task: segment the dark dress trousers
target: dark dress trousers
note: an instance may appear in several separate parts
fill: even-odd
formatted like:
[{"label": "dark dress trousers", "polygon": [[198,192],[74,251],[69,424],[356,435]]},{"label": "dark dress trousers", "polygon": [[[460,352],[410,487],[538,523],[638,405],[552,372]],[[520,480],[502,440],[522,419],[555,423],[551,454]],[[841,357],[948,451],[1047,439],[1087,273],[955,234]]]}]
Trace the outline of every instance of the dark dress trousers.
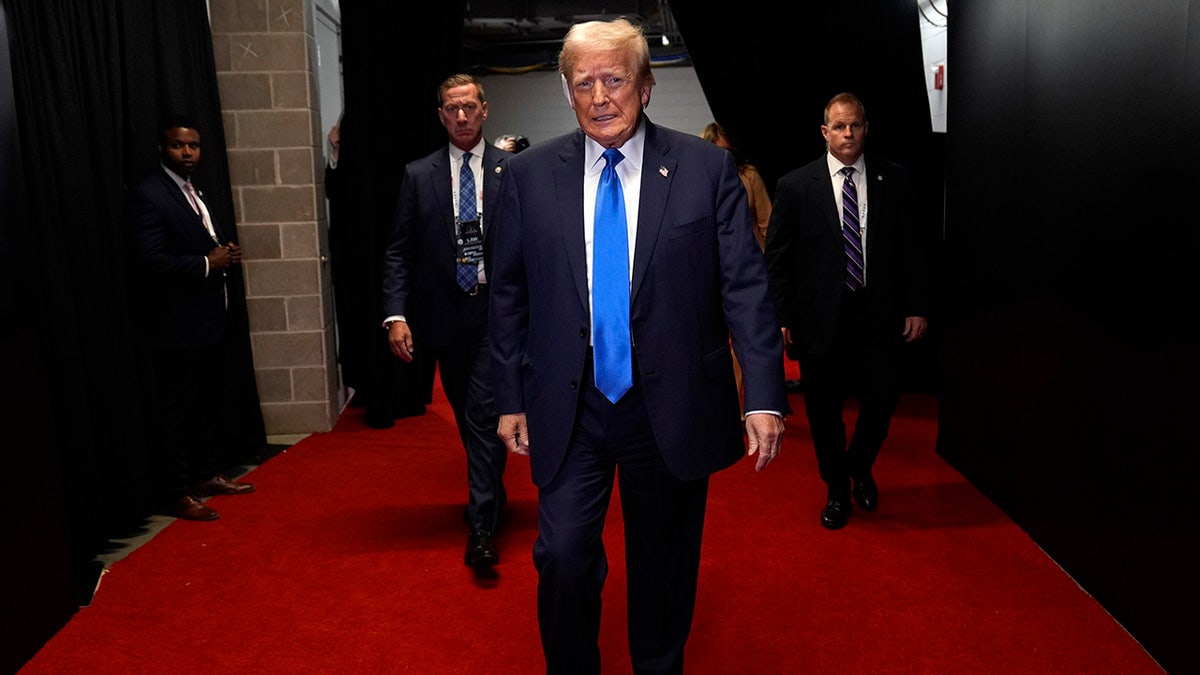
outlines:
[{"label": "dark dress trousers", "polygon": [[591,334],[583,207],[585,136],[579,131],[535,145],[510,160],[493,229],[493,281],[490,331],[495,363],[496,403],[499,413],[524,412],[528,421],[532,478],[539,489],[539,536],[534,555],[539,574],[539,621],[549,672],[595,672],[599,667],[600,596],[608,566],[600,535],[615,473],[618,479],[625,525],[630,647],[636,671],[671,671],[680,668],[695,599],[708,476],[737,462],[746,452],[730,347],[730,336],[745,374],[745,409],[787,412],[779,332],[770,300],[764,261],[752,231],[745,192],[730,154],[699,138],[657,126],[644,117],[645,138],[630,296],[630,318],[634,355],[634,387],[614,406],[593,385],[589,342]]},{"label": "dark dress trousers", "polygon": [[[490,284],[481,284],[473,294],[462,291],[455,282],[457,236],[449,150],[446,146],[406,166],[397,202],[394,229],[385,254],[383,277],[383,318],[403,314],[412,332],[416,357],[434,361],[454,415],[468,459],[468,497],[467,520],[472,529],[493,533],[506,497],[502,478],[508,452],[496,432],[498,423],[492,393],[487,328]],[[490,274],[493,221],[501,177],[510,153],[484,144],[481,223],[483,228],[485,274]]]},{"label": "dark dress trousers", "polygon": [[[766,251],[773,295],[782,324],[792,332],[788,355],[799,361],[804,385],[804,399],[822,479],[828,484],[830,496],[849,497],[851,475],[868,475],[885,437],[900,394],[899,365],[906,316],[929,316],[929,285],[927,259],[919,232],[909,175],[905,167],[865,154],[865,174],[859,179],[867,182],[866,286],[855,292],[845,286],[846,264],[841,223],[826,155],[783,176],[778,183],[768,230]],[[847,448],[843,407],[849,395],[861,402],[854,433]]]},{"label": "dark dress trousers", "polygon": [[[166,169],[158,168],[139,182],[129,194],[128,217],[134,258],[141,283],[141,320],[153,353],[163,448],[156,460],[159,498],[165,501],[189,493],[191,484],[211,478],[218,470],[216,453],[219,400],[227,359],[226,324],[227,320],[225,272],[219,270],[206,274],[205,256],[218,244],[209,234],[201,218]],[[221,242],[229,241],[213,217],[213,226]]]}]

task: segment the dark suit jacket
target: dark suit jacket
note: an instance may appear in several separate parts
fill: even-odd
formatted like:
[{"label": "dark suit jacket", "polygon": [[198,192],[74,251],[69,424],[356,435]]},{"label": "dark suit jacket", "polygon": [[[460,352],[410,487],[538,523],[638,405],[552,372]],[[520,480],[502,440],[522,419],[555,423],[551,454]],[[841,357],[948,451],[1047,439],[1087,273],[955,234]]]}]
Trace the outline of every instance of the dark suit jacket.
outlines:
[{"label": "dark suit jacket", "polygon": [[[130,193],[127,205],[133,251],[143,284],[146,314],[144,318],[154,345],[160,347],[204,346],[216,344],[224,334],[226,318],[225,278],[221,271],[205,275],[206,265],[204,258],[218,244],[210,237],[203,222],[173,179],[160,167],[146,176]],[[213,217],[215,230],[222,243],[229,240]]]},{"label": "dark suit jacket", "polygon": [[[731,155],[703,139],[653,125],[643,116],[646,132],[631,291],[631,327],[637,371],[657,444],[670,471],[684,480],[702,477],[733,464],[746,453],[730,349],[730,334],[745,376],[745,409],[789,410],[783,384],[781,341],[769,295],[764,261],[753,234],[746,194]],[[490,339],[495,359],[494,384],[498,413],[526,412],[530,435],[533,481],[543,487],[556,475],[570,442],[581,387],[594,386],[585,376],[590,330],[583,206],[584,135],[578,131],[531,147],[509,160],[494,226]]]},{"label": "dark suit jacket", "polygon": [[[428,345],[444,345],[454,341],[458,332],[463,329],[464,316],[453,309],[459,306],[462,294],[455,284],[456,224],[454,213],[449,150],[448,144],[429,155],[406,165],[399,194],[393,233],[385,254],[383,277],[383,317],[404,315],[416,339]],[[486,143],[483,158],[483,201],[481,215],[485,249],[485,271],[490,272],[493,226],[501,175],[511,154]],[[474,328],[483,329],[486,324],[486,312],[469,316]]]},{"label": "dark suit jacket", "polygon": [[[783,176],[778,182],[769,225],[766,250],[772,290],[781,325],[792,330],[793,343],[788,355],[796,359],[801,352],[818,355],[828,350],[834,335],[844,290],[845,266],[842,231],[826,155]],[[896,164],[866,154],[867,206],[866,266],[871,334],[881,340],[900,340],[905,316],[929,316],[929,277],[907,170]]]}]

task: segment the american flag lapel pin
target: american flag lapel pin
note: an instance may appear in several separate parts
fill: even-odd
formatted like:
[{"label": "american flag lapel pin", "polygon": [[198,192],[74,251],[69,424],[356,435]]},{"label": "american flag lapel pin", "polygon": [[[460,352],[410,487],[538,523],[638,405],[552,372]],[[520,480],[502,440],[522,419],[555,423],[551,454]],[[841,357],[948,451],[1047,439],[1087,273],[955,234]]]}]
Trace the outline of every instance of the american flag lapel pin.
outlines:
[{"label": "american flag lapel pin", "polygon": [[660,165],[658,169],[658,171],[662,177],[666,178],[667,177],[669,172],[667,168],[664,166]]}]

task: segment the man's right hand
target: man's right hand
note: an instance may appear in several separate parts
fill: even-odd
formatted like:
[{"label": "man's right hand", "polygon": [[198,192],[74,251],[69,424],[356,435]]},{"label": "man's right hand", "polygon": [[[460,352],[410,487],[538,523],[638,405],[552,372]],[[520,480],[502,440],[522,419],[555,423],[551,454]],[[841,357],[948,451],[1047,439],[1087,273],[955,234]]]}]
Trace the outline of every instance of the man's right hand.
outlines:
[{"label": "man's right hand", "polygon": [[391,323],[388,330],[388,340],[391,351],[399,358],[406,362],[411,362],[413,359],[413,345],[412,334],[407,322],[398,320]]},{"label": "man's right hand", "polygon": [[207,255],[209,271],[223,270],[241,261],[241,249],[235,244],[231,242],[224,246],[215,246]]},{"label": "man's right hand", "polygon": [[509,452],[520,455],[529,455],[530,449],[527,421],[525,413],[515,413],[500,415],[497,433],[503,441]]}]

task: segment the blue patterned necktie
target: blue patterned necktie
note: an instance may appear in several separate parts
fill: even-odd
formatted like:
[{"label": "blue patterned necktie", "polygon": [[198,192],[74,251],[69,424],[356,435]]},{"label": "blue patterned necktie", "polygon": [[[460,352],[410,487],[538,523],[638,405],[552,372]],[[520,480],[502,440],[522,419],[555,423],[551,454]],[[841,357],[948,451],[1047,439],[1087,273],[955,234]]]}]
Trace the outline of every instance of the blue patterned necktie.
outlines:
[{"label": "blue patterned necktie", "polygon": [[[477,220],[476,191],[474,175],[469,163],[472,153],[466,151],[463,155],[460,171],[459,184],[459,223]],[[478,265],[460,262],[457,266],[456,273],[456,282],[463,291],[470,292],[475,288],[478,282]],[[459,237],[463,236],[458,232]]]},{"label": "blue patterned necktie", "polygon": [[594,373],[596,386],[611,402],[615,403],[632,387],[631,340],[629,318],[629,257],[625,207],[621,185],[616,173],[616,166],[624,157],[615,147],[603,152],[606,164],[601,175],[597,191],[594,224],[592,301],[593,305],[593,329]]},{"label": "blue patterned necktie", "polygon": [[858,290],[865,285],[864,266],[864,256],[859,219],[857,190],[853,178],[854,167],[846,167],[841,170],[845,176],[842,189],[843,206],[842,229],[846,259],[846,267],[845,284],[851,290]]}]

